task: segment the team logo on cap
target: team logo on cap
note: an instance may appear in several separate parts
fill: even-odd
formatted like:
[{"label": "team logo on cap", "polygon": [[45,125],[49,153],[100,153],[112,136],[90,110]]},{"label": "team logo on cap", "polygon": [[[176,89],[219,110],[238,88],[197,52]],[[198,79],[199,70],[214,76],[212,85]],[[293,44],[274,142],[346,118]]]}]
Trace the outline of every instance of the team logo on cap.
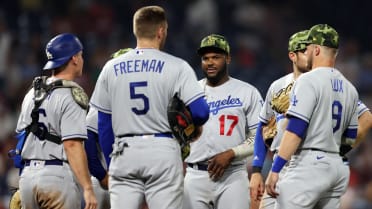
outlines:
[{"label": "team logo on cap", "polygon": [[53,55],[46,49],[46,55],[48,60],[49,60],[53,59]]}]

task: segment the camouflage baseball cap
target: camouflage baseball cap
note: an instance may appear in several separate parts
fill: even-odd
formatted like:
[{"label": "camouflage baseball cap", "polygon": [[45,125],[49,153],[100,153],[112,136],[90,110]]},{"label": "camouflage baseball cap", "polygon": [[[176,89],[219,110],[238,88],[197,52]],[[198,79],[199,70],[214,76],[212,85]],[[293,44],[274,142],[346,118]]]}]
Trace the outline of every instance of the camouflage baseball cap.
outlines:
[{"label": "camouflage baseball cap", "polygon": [[310,30],[303,30],[305,31],[301,31],[294,34],[289,38],[288,49],[289,52],[293,52],[301,50],[306,49],[308,35],[308,31]]},{"label": "camouflage baseball cap", "polygon": [[317,24],[319,25],[315,25],[309,29],[308,40],[309,44],[315,44],[332,48],[336,48],[337,49],[339,45],[339,38],[338,34],[336,30],[330,26],[326,24]]},{"label": "camouflage baseball cap", "polygon": [[229,44],[224,36],[215,34],[211,34],[203,38],[200,45],[199,49],[197,51],[199,55],[202,55],[207,52],[205,51],[211,50],[215,50],[220,51],[227,54],[230,54],[230,48]]},{"label": "camouflage baseball cap", "polygon": [[125,49],[120,49],[112,54],[111,57],[111,58],[115,58],[121,55],[126,53],[131,50],[133,49],[131,48],[123,48]]}]

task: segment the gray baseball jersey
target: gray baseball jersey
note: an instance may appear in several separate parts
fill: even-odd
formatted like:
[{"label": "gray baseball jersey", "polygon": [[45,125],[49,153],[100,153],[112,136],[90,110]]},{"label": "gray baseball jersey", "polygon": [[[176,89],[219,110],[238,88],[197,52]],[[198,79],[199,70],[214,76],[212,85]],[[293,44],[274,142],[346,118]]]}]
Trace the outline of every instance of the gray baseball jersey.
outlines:
[{"label": "gray baseball jersey", "polygon": [[[86,116],[86,110],[82,109],[74,100],[71,94],[71,88],[57,88],[51,92],[51,94],[44,100],[39,109],[39,123],[43,126],[47,128],[50,133],[60,137],[64,140],[74,138],[87,139],[87,133],[85,120]],[[33,133],[30,133],[27,139],[22,152],[22,158],[27,159],[33,159],[46,160],[57,159],[67,161],[67,158],[62,144],[56,144],[47,140],[38,139]],[[34,90],[32,88],[26,95],[22,104],[22,108],[17,125],[16,132],[20,132],[32,122],[31,115],[30,115],[34,106],[34,102],[33,98],[34,94]],[[53,82],[52,78],[48,78],[47,82],[49,83]]]},{"label": "gray baseball jersey", "polygon": [[194,85],[196,78],[195,73],[188,63],[183,60],[158,50],[149,48],[132,50],[123,55],[108,61],[104,67],[99,77],[90,103],[100,111],[112,114],[113,130],[115,135],[133,134],[156,133],[170,132],[166,111],[170,98],[177,94],[187,105],[204,94],[202,89],[198,85]]},{"label": "gray baseball jersey", "polygon": [[278,150],[281,140],[281,138],[285,130],[285,118],[284,114],[280,114],[276,112],[271,108],[270,103],[272,100],[273,96],[283,88],[284,88],[294,81],[294,74],[290,73],[274,81],[270,86],[267,92],[265,100],[259,116],[260,121],[266,124],[267,124],[271,117],[275,116],[276,119],[277,135],[275,136],[270,148],[271,151]]},{"label": "gray baseball jersey", "polygon": [[358,101],[357,109],[358,119],[364,112],[369,111],[371,110],[361,101],[361,100]]},{"label": "gray baseball jersey", "polygon": [[[308,123],[307,131],[297,152],[291,158],[284,177],[280,179],[277,189],[280,195],[276,197],[276,203],[275,207],[282,208],[339,208],[340,204],[339,198],[346,190],[349,178],[349,168],[343,164],[342,158],[338,155],[342,136],[347,129],[352,130],[357,129],[358,124],[356,108],[357,110],[358,95],[354,86],[336,69],[327,67],[320,67],[300,76],[294,84],[291,94],[291,102],[287,114],[294,116]],[[312,179],[317,179],[309,184]]]},{"label": "gray baseball jersey", "polygon": [[[229,80],[220,86],[214,87],[206,85],[206,79],[199,80],[199,83],[204,89],[210,110],[209,120],[203,126],[203,132],[199,139],[191,144],[190,156],[184,161],[191,163],[206,164],[207,160],[217,154],[237,146],[243,143],[247,137],[247,131],[254,130],[258,127],[258,116],[262,106],[263,101],[261,96],[257,89],[249,84],[229,76]],[[188,167],[184,181],[184,209],[203,208],[249,208],[249,184],[246,164],[247,159],[233,161],[231,166],[227,168],[223,176],[217,181],[211,181],[208,171],[202,171],[198,170],[193,167]]]},{"label": "gray baseball jersey", "polygon": [[176,140],[167,136],[145,135],[171,132],[167,117],[167,107],[170,99],[177,93],[179,97],[187,105],[204,95],[203,89],[198,84],[195,73],[188,63],[181,59],[155,49],[147,49],[134,49],[118,57],[108,61],[101,72],[91,99],[91,105],[95,107],[102,112],[111,114],[114,134],[116,135],[112,159],[109,168],[109,184],[111,208],[120,208],[124,205],[128,208],[138,208],[145,198],[150,208],[182,208],[183,179],[183,168],[179,144]]},{"label": "gray baseball jersey", "polygon": [[[30,160],[23,170],[20,179],[20,191],[23,207],[38,208],[55,208],[57,204],[64,208],[81,208],[82,193],[81,189],[68,163],[57,164],[47,164],[46,160],[58,160],[67,161],[67,159],[63,144],[58,144],[42,139],[37,138],[32,132],[27,137],[22,153],[22,159]],[[39,124],[47,128],[50,133],[61,137],[62,140],[67,140],[73,138],[87,139],[87,133],[85,120],[86,114],[86,110],[82,109],[73,99],[70,88],[57,88],[50,93],[42,103],[39,109]],[[18,122],[16,131],[18,132],[30,125],[32,120],[30,115],[34,105],[33,97],[34,93],[32,88],[26,95],[22,104],[22,108]],[[47,82],[52,82],[52,78],[49,78]]]},{"label": "gray baseball jersey", "polygon": [[[297,117],[309,123],[308,129],[303,143],[302,148],[313,148],[338,153],[342,135],[347,128],[356,129],[358,126],[357,114],[356,110],[358,101],[358,94],[354,86],[337,70],[333,68],[323,68],[311,71],[299,77],[298,81],[295,83],[292,91],[290,107],[287,113]],[[331,86],[328,88],[324,87]]]},{"label": "gray baseball jersey", "polygon": [[[260,94],[256,88],[249,84],[231,77],[226,83],[216,87],[211,87],[206,84],[206,78],[199,81],[200,85],[204,88],[208,105],[210,109],[210,116],[208,121],[204,124],[202,134],[198,140],[191,144],[191,153],[185,161],[190,163],[201,162],[205,161],[217,154],[227,150],[240,144],[247,138],[246,130],[256,129],[258,124],[258,116],[261,109],[263,100]],[[233,162],[233,164],[246,164],[242,161],[240,162]]]}]

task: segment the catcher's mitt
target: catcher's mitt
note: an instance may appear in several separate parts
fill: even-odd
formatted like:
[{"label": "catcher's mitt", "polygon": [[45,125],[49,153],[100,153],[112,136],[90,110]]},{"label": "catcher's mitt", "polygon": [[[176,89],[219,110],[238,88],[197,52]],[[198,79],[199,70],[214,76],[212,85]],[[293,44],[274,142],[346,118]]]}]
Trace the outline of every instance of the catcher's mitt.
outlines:
[{"label": "catcher's mitt", "polygon": [[9,209],[21,209],[21,204],[20,193],[18,189],[12,196],[9,203]]},{"label": "catcher's mitt", "polygon": [[262,133],[264,141],[267,147],[270,147],[275,136],[276,136],[277,133],[276,120],[274,115],[269,121],[267,125],[263,126]]},{"label": "catcher's mitt", "polygon": [[290,101],[289,95],[293,85],[293,82],[291,82],[287,87],[283,88],[280,90],[275,94],[270,102],[271,108],[278,113],[282,114],[287,112],[286,111],[288,110]]}]

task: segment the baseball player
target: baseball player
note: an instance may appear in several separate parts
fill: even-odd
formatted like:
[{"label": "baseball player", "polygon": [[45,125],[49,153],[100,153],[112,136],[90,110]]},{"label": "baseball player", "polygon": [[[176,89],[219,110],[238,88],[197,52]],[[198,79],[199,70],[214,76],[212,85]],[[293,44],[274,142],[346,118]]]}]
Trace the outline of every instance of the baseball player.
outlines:
[{"label": "baseball player", "polygon": [[107,192],[108,186],[108,182],[107,165],[103,153],[99,144],[98,135],[98,111],[94,107],[90,107],[86,119],[88,138],[84,144],[87,155],[88,165],[89,170],[92,176],[91,181],[92,179],[93,188],[96,195],[97,201],[97,209],[101,209],[110,208],[109,195],[108,190]]},{"label": "baseball player", "polygon": [[[84,144],[87,155],[88,164],[89,170],[92,175],[92,179],[93,187],[95,193],[98,201],[97,209],[101,209],[110,208],[110,203],[108,190],[108,180],[107,167],[109,164],[110,159],[105,159],[98,138],[98,111],[94,107],[90,107],[86,120],[88,133],[88,140],[86,140]],[[124,48],[126,49],[121,49],[112,54],[111,58],[117,57],[133,49],[130,48]],[[113,130],[105,132],[111,135],[107,137],[113,137]],[[107,152],[111,152],[113,147],[109,147],[110,151]]]},{"label": "baseball player", "polygon": [[[55,84],[59,81],[69,83],[74,79],[82,74],[83,64],[82,45],[78,38],[71,34],[66,33],[58,35],[49,41],[46,47],[47,62],[43,69],[52,71],[52,76],[47,79],[45,83],[39,83],[26,94],[22,104],[22,108],[16,129],[18,133],[24,130],[29,132],[21,154],[25,162],[25,166],[20,177],[20,195],[22,202],[22,208],[81,208],[81,193],[84,197],[86,209],[96,208],[97,203],[90,178],[83,142],[87,137],[86,125],[85,121],[86,115],[87,98],[80,88],[57,88],[46,92],[38,88],[41,85]],[[43,99],[39,107],[35,110],[34,106],[39,99]],[[31,124],[39,124],[29,128]],[[86,102],[80,98],[86,98]],[[38,120],[34,121],[35,115]],[[32,111],[36,113],[31,115]]]},{"label": "baseball player", "polygon": [[[339,151],[342,138],[355,139],[357,134],[357,112],[358,94],[354,86],[334,67],[339,44],[338,35],[335,29],[326,24],[319,24],[310,28],[308,35],[308,43],[305,53],[308,59],[308,63],[312,70],[300,76],[293,86],[290,105],[286,115],[289,121],[286,130],[283,135],[279,150],[266,181],[266,189],[268,194],[276,198],[275,208],[300,208],[304,209],[319,208],[339,208],[341,195],[346,191],[350,173],[348,167],[343,164]],[[278,182],[280,171],[291,157],[285,177]]]},{"label": "baseball player", "polygon": [[359,101],[358,104],[357,108],[358,120],[358,126],[357,137],[356,141],[353,145],[353,147],[355,147],[359,145],[362,141],[366,139],[366,136],[368,132],[372,127],[372,115],[369,108],[361,101]]},{"label": "baseball player", "polygon": [[[110,144],[114,142],[111,160],[109,167],[109,186],[111,209],[122,208],[124,204],[127,209],[138,209],[144,198],[150,208],[182,208],[183,180],[183,166],[181,158],[180,146],[171,133],[167,117],[167,104],[176,93],[180,98],[190,109],[194,123],[198,128],[209,119],[209,109],[204,97],[204,93],[197,81],[195,73],[187,62],[164,52],[160,51],[163,47],[166,39],[168,26],[164,9],[158,6],[148,6],[140,8],[134,15],[133,24],[134,34],[137,40],[136,48],[116,58],[109,60],[103,68],[97,81],[90,104],[98,110],[98,131],[100,144]],[[100,137],[105,134],[105,128],[111,124],[115,139]],[[103,149],[105,155],[110,155]]]},{"label": "baseball player", "polygon": [[[301,31],[294,34],[289,38],[288,49],[289,53],[288,54],[289,58],[292,62],[293,72],[282,77],[272,83],[268,89],[264,104],[259,117],[260,123],[255,136],[254,154],[254,158],[252,162],[253,171],[250,182],[250,192],[252,200],[260,200],[264,190],[263,178],[261,172],[267,152],[267,145],[265,145],[262,131],[262,127],[269,123],[271,118],[275,116],[277,133],[274,138],[269,149],[275,154],[279,148],[280,139],[284,131],[283,129],[285,125],[285,117],[283,113],[276,112],[271,106],[270,101],[272,101],[273,96],[292,83],[303,73],[309,71],[306,57],[304,54],[304,50],[306,50],[306,44],[303,42],[307,40],[308,31],[306,29],[305,31]],[[264,195],[260,208],[268,209],[269,208],[274,208],[275,199],[268,195]],[[280,173],[281,178],[284,174],[283,169]]]},{"label": "baseball player", "polygon": [[257,89],[251,85],[236,79],[229,76],[227,65],[231,62],[229,42],[221,35],[212,34],[202,39],[198,53],[201,57],[202,68],[206,78],[199,81],[205,92],[210,111],[209,119],[203,127],[203,132],[199,139],[191,144],[190,156],[185,160],[187,164],[187,169],[184,181],[184,209],[213,209],[237,208],[235,209],[249,208],[249,183],[247,171],[247,157],[253,154],[253,134],[258,124],[258,117],[263,101],[261,96]]}]

